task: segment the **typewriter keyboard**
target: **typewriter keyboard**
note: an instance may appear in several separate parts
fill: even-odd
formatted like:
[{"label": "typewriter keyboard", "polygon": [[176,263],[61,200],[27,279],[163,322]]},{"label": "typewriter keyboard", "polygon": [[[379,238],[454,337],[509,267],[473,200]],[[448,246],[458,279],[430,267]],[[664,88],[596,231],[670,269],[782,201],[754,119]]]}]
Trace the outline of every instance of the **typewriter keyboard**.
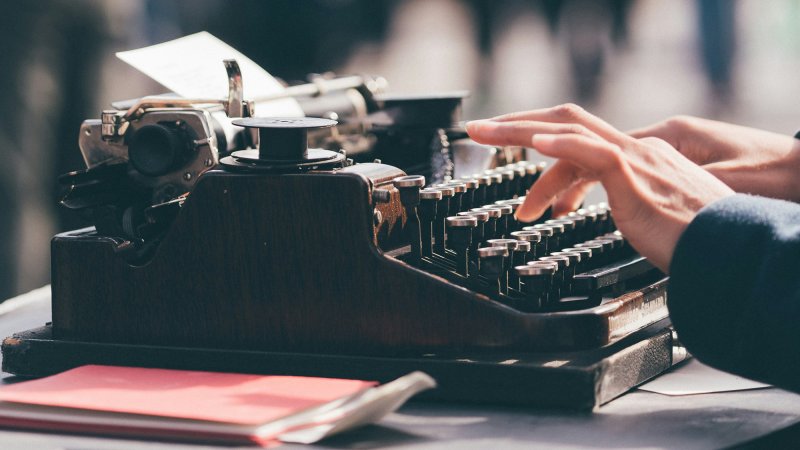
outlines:
[{"label": "typewriter keyboard", "polygon": [[664,276],[659,271],[630,247],[620,232],[615,229],[610,209],[605,203],[590,206],[553,219],[547,214],[535,223],[521,223],[515,219],[514,212],[523,203],[527,189],[536,181],[544,165],[523,161],[469,176],[425,187],[425,177],[417,175],[404,176],[394,179],[407,220],[405,229],[409,245],[392,255],[420,269],[444,278],[450,282],[483,294],[510,307],[526,312],[545,312],[583,309],[599,305],[605,297],[614,296],[655,282]]}]

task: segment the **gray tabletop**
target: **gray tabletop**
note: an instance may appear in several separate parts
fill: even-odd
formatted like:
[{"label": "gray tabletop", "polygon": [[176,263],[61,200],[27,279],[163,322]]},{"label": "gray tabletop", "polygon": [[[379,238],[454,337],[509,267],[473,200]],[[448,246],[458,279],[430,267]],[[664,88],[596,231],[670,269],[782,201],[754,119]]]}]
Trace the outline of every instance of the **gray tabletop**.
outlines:
[{"label": "gray tabletop", "polygon": [[[543,448],[552,449],[588,448],[673,448],[690,449],[720,448],[749,440],[786,427],[800,421],[800,396],[773,388],[755,390],[683,396],[670,396],[635,390],[590,413],[583,414],[473,405],[412,403],[382,420],[379,424],[329,439],[312,447],[339,449],[368,449],[394,447],[414,449],[440,448],[467,449],[487,449]],[[0,448],[7,449],[191,449],[214,448],[209,446],[114,439],[107,438],[0,430]],[[43,325],[50,318],[49,289],[42,289],[0,304],[0,336]],[[13,381],[13,377],[4,373],[3,383]],[[302,446],[285,446],[281,448],[298,448]]]}]

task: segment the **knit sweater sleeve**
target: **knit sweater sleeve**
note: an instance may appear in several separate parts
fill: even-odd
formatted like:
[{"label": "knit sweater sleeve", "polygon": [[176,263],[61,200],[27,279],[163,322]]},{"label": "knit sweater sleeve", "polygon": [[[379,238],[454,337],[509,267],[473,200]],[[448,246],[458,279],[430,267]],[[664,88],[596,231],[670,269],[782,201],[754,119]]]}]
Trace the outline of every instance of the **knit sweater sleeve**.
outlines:
[{"label": "knit sweater sleeve", "polygon": [[681,340],[698,359],[717,368],[800,392],[800,204],[746,195],[734,195],[708,205],[692,221],[679,240],[671,264],[668,303],[671,318]]}]

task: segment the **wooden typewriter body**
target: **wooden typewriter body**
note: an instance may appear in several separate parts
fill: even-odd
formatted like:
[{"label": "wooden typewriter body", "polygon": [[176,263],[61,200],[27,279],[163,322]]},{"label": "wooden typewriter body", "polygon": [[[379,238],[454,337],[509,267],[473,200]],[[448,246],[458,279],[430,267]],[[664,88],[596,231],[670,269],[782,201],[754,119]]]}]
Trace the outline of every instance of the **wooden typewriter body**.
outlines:
[{"label": "wooden typewriter body", "polygon": [[387,164],[365,163],[335,169],[290,173],[246,173],[222,169],[207,172],[198,182],[151,258],[133,263],[119,251],[119,239],[99,235],[91,228],[56,235],[52,242],[52,324],[12,336],[3,342],[3,369],[21,376],[40,376],[88,363],[345,377],[387,380],[414,369],[424,370],[439,380],[440,388],[430,394],[431,398],[591,409],[672,366],[675,343],[666,316],[666,283],[658,277],[623,293],[608,290],[600,304],[578,309],[526,312],[471,289],[469,284],[407,261],[407,216],[392,180],[405,173]]}]

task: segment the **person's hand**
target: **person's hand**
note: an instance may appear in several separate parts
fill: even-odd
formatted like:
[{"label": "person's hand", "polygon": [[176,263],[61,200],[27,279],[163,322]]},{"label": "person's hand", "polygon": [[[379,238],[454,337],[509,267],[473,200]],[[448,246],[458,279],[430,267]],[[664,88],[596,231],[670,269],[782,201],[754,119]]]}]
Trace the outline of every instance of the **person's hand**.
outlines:
[{"label": "person's hand", "polygon": [[568,104],[551,108],[511,114],[468,123],[467,130],[472,139],[483,144],[532,146],[541,153],[559,160],[534,183],[516,214],[520,221],[533,221],[541,215],[559,194],[598,180],[606,189],[616,225],[635,249],[662,270],[667,271],[678,239],[689,223],[703,206],[734,193],[728,186],[692,162],[663,140],[656,138],[637,139],[617,130],[610,125],[575,105]]},{"label": "person's hand", "polygon": [[700,165],[725,183],[735,191],[800,202],[800,141],[790,136],[716,121],[686,116],[677,116],[649,126],[629,132],[631,136],[639,138],[648,137],[657,137],[667,142],[692,161]]}]

